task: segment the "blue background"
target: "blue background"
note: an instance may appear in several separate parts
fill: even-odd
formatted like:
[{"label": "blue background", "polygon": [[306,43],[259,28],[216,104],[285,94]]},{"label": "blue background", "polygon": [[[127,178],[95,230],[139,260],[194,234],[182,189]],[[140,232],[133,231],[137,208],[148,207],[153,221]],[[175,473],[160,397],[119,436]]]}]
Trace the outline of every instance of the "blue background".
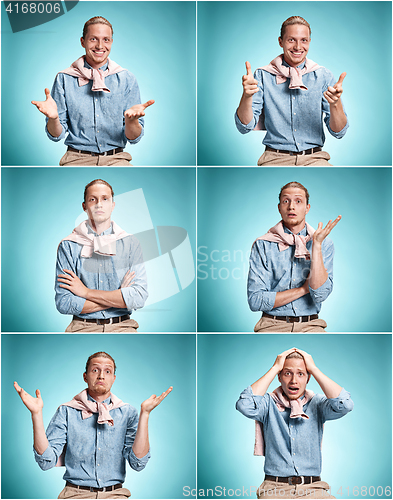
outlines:
[{"label": "blue background", "polygon": [[132,498],[181,498],[184,485],[195,487],[196,454],[195,409],[195,335],[103,335],[99,337],[90,335],[6,335],[2,334],[2,498],[56,498],[65,484],[62,478],[65,470],[62,466],[43,472],[35,462],[33,454],[32,426],[30,416],[13,387],[15,379],[30,395],[40,388],[44,404],[43,416],[45,428],[59,405],[65,403],[86,387],[82,377],[87,359],[92,354],[99,351],[108,352],[115,360],[117,367],[113,393],[140,411],[140,404],[152,394],[160,394],[171,385],[175,388],[162,403],[152,413],[149,420],[149,431],[152,457],[144,470],[138,474],[128,466],[125,486],[132,492]]},{"label": "blue background", "polygon": [[[278,354],[292,347],[297,347],[311,354],[318,368],[329,377],[349,391],[354,402],[354,410],[339,420],[326,422],[322,446],[322,479],[329,483],[336,498],[376,498],[376,486],[391,486],[392,470],[392,432],[391,335],[335,335],[331,334],[307,335],[213,335],[203,334],[198,336],[198,490],[220,486],[233,489],[253,486],[257,488],[263,481],[263,470],[264,458],[253,456],[255,424],[235,410],[235,404],[241,392],[271,368]],[[354,486],[375,486],[375,495],[363,495],[352,493]],[[317,393],[323,392],[312,377],[307,387]],[[268,389],[271,393],[280,383],[275,379]],[[336,493],[342,485],[342,496]],[[380,498],[392,498],[390,494]],[[255,492],[248,498],[255,498]],[[348,497],[347,486],[351,493]]]},{"label": "blue background", "polygon": [[[71,316],[60,314],[56,309],[54,299],[56,252],[60,241],[73,231],[75,220],[82,211],[84,186],[96,178],[104,179],[111,184],[116,195],[140,188],[143,190],[154,226],[180,226],[188,231],[195,262],[195,168],[55,168],[2,168],[2,331],[15,332],[55,332],[64,331],[71,320]],[[195,310],[196,288],[195,280],[186,288],[173,296],[134,312],[132,316],[139,324],[141,332],[182,332],[195,331],[196,325]],[[113,220],[116,221],[116,206],[113,213]]]},{"label": "blue background", "polygon": [[70,12],[41,26],[17,33],[12,33],[3,1],[2,7],[2,161],[2,165],[57,165],[65,152],[64,142],[54,143],[48,139],[44,130],[45,118],[29,101],[34,100],[44,100],[44,87],[51,88],[56,74],[67,67],[85,52],[80,43],[84,23],[93,16],[100,15],[108,19],[114,30],[114,40],[110,58],[133,73],[136,77],[140,88],[142,103],[152,98],[157,102],[146,111],[145,135],[137,145],[126,146],[133,158],[133,164],[155,166],[165,165],[176,166],[195,165],[196,109],[196,9],[195,2],[93,2],[87,1],[78,3]]},{"label": "blue background", "polygon": [[276,2],[262,1],[198,2],[198,165],[224,165],[247,166],[256,165],[258,159],[264,150],[262,132],[252,132],[242,136],[235,127],[234,114],[242,94],[242,76],[245,72],[245,62],[249,61],[253,71],[269,62],[283,51],[277,43],[282,21],[295,14],[303,17],[311,24],[312,38],[308,55],[310,59],[332,71],[336,78],[345,71],[343,102],[348,115],[350,126],[343,140],[334,139],[326,130],[325,150],[330,153],[332,165],[366,166],[371,165],[391,165],[392,151],[391,77],[392,71],[391,2],[344,1],[336,2]]},{"label": "blue background", "polygon": [[316,228],[320,220],[324,225],[341,214],[343,218],[330,234],[335,246],[334,271],[334,289],[322,306],[321,317],[327,321],[327,332],[390,332],[392,312],[391,251],[392,226],[391,213],[391,168],[299,168],[198,168],[198,331],[251,332],[261,314],[251,312],[248,306],[246,293],[249,255],[253,242],[281,219],[277,208],[279,192],[282,186],[291,181],[299,181],[309,190],[311,207],[306,219],[311,226]]}]

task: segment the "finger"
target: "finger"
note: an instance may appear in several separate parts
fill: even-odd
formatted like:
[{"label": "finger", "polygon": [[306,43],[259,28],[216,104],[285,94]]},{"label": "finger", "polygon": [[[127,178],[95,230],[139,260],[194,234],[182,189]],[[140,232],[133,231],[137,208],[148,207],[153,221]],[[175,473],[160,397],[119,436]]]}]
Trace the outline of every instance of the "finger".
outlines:
[{"label": "finger", "polygon": [[16,390],[19,394],[21,393],[22,389],[15,380],[14,385],[14,386]]},{"label": "finger", "polygon": [[334,95],[337,93],[337,89],[334,87],[329,86],[327,90],[327,92],[328,92]]},{"label": "finger", "polygon": [[39,389],[38,388],[35,392],[37,398],[41,399],[41,394]]},{"label": "finger", "polygon": [[[75,273],[71,270],[65,269],[62,270],[66,273],[67,273],[73,277],[76,277]],[[68,276],[67,277],[68,279]]]},{"label": "finger", "polygon": [[156,102],[153,100],[149,100],[145,103],[141,105],[145,108],[146,108],[150,106]]},{"label": "finger", "polygon": [[245,62],[247,63],[245,63],[247,75],[253,76],[252,75],[251,64],[247,61]]},{"label": "finger", "polygon": [[343,72],[340,76],[338,82],[337,81],[336,85],[340,84],[338,85],[342,85],[343,82],[345,77],[346,77],[346,72]]},{"label": "finger", "polygon": [[47,99],[48,101],[48,99],[50,96],[50,90],[47,88],[45,88],[46,101]]},{"label": "finger", "polygon": [[338,223],[341,219],[342,218],[340,214],[331,224],[330,230],[334,228]]}]

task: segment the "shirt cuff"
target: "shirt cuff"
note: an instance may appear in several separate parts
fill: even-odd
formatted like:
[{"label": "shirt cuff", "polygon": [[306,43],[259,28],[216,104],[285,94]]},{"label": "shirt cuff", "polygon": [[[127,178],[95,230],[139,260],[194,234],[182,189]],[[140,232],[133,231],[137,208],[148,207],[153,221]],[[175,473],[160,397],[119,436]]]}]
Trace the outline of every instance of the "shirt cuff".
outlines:
[{"label": "shirt cuff", "polygon": [[328,276],[326,280],[321,286],[316,289],[311,288],[309,285],[309,289],[311,297],[314,302],[314,303],[318,303],[322,302],[327,299],[327,298],[330,294],[332,290],[332,283],[330,277]]},{"label": "shirt cuff", "polygon": [[343,128],[343,129],[338,132],[334,132],[331,128],[330,125],[330,120],[329,123],[328,129],[330,134],[334,137],[338,139],[341,139],[345,135],[347,130],[349,126],[349,123],[347,115],[345,115],[347,119],[346,124]]},{"label": "shirt cuff", "polygon": [[261,401],[264,396],[256,395],[255,396],[250,385],[240,394],[240,399],[248,399],[253,401],[254,407],[255,409],[259,408],[260,404]]},{"label": "shirt cuff", "polygon": [[63,139],[64,139],[65,135],[64,129],[62,126],[62,131],[60,135],[61,136],[56,137],[52,136],[49,132],[47,128],[47,122],[45,126],[45,131],[49,139],[55,142],[57,142]]},{"label": "shirt cuff", "polygon": [[329,398],[329,401],[333,410],[340,412],[344,410],[351,411],[353,408],[353,401],[351,400],[350,393],[343,388],[342,389],[338,397],[334,398]]},{"label": "shirt cuff", "polygon": [[236,109],[235,114],[235,122],[236,126],[239,131],[240,132],[244,134],[247,133],[255,128],[255,121],[254,116],[251,121],[247,124],[246,125],[241,122],[239,118]]},{"label": "shirt cuff", "polygon": [[144,134],[144,123],[139,120],[141,119],[138,119],[139,122],[142,128],[140,135],[136,138],[132,140],[128,139],[126,135],[125,134],[125,127],[124,130],[124,136],[126,141],[131,144],[135,144],[139,142],[143,136]]},{"label": "shirt cuff", "polygon": [[132,464],[132,468],[137,471],[140,471],[144,469],[151,456],[150,452],[150,448],[148,452],[144,457],[140,458],[136,457],[134,453],[132,447],[129,456],[130,464]]}]

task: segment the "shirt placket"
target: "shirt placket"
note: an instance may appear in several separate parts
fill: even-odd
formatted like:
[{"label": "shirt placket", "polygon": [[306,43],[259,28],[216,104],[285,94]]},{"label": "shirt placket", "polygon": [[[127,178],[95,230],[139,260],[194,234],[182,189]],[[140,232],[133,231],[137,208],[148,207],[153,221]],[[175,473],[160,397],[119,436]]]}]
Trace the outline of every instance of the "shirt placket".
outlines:
[{"label": "shirt placket", "polygon": [[299,135],[299,112],[298,114],[299,109],[298,102],[297,97],[296,99],[297,94],[295,90],[290,90],[291,108],[291,121],[292,133],[295,144],[297,151],[300,151],[301,141]]},{"label": "shirt placket", "polygon": [[104,448],[103,443],[104,443],[103,438],[104,440],[103,432],[101,429],[102,425],[97,423],[96,440],[96,457],[95,461],[96,471],[96,478],[99,488],[103,487],[103,484],[105,480],[103,476],[104,471],[103,469],[104,451],[103,453]]},{"label": "shirt placket", "polygon": [[102,130],[101,129],[101,122],[102,112],[100,104],[100,99],[99,101],[98,96],[94,96],[93,98],[94,108],[94,116],[95,130],[95,134],[96,142],[100,152],[101,152],[104,147]]},{"label": "shirt placket", "polygon": [[297,474],[300,472],[298,472],[297,461],[297,448],[296,443],[297,445],[296,437],[297,439],[296,424],[295,419],[290,419],[289,428],[290,446],[290,450],[292,461],[293,466]]},{"label": "shirt placket", "polygon": [[[291,247],[292,253],[291,257],[291,261],[290,288],[296,288],[296,264],[294,255],[295,253],[295,247]],[[296,315],[296,308],[294,305],[294,301],[292,301],[292,309],[295,315]]]}]

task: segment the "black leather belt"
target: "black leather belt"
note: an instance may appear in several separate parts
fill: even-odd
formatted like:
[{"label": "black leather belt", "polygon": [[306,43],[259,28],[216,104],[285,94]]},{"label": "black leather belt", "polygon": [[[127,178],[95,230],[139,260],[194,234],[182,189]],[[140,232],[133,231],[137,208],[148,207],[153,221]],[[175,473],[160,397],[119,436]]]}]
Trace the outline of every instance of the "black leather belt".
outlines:
[{"label": "black leather belt", "polygon": [[268,146],[266,146],[265,150],[268,151],[285,154],[292,155],[308,155],[322,151],[322,147],[318,147],[309,149],[302,151],[294,151],[282,150],[274,149]]},{"label": "black leather belt", "polygon": [[69,146],[68,145],[67,151],[75,152],[80,154],[84,154],[94,156],[101,156],[114,155],[118,153],[123,152],[124,148],[120,148],[120,147],[115,149],[100,153],[93,152],[81,150],[78,150]]},{"label": "black leather belt", "polygon": [[315,482],[322,481],[321,480],[320,476],[299,476],[283,477],[279,477],[267,475],[265,475],[265,480],[284,483],[288,483],[290,485],[297,485],[310,484]]},{"label": "black leather belt", "polygon": [[106,324],[115,324],[130,319],[130,315],[127,314],[119,317],[115,317],[106,319],[85,319],[74,315],[72,320],[74,320],[91,323],[95,323],[99,325]]},{"label": "black leather belt", "polygon": [[288,323],[301,322],[307,322],[316,319],[318,319],[318,314],[315,314],[307,316],[301,316],[297,317],[295,316],[274,316],[267,313],[263,313],[262,316],[265,317],[281,321],[284,321]]},{"label": "black leather belt", "polygon": [[68,487],[72,487],[77,489],[86,490],[93,492],[99,492],[112,491],[117,489],[122,488],[122,483],[119,483],[111,486],[100,488],[99,488],[84,486],[75,485],[67,481],[66,482],[66,486]]}]

